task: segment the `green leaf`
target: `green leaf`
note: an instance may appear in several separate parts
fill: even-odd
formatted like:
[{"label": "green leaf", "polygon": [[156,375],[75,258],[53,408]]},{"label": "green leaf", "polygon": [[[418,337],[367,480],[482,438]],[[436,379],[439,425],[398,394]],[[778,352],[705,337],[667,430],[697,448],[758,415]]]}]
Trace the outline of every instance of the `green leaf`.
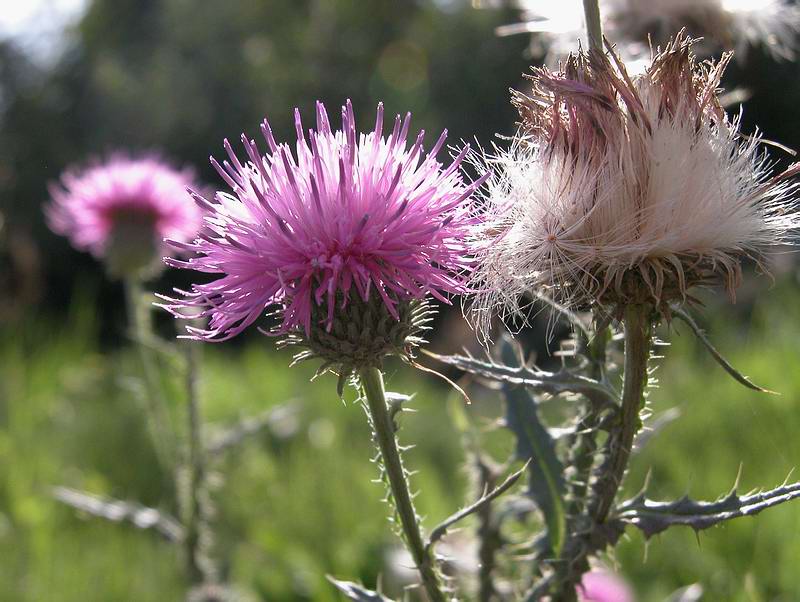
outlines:
[{"label": "green leaf", "polygon": [[[566,370],[555,372],[548,372],[526,365],[513,355],[499,363],[462,355],[442,355],[423,350],[425,354],[434,359],[457,368],[465,372],[493,381],[526,386],[538,392],[556,395],[566,393],[577,393],[587,395],[601,395],[610,403],[617,403],[618,394],[606,384]],[[513,347],[514,343],[503,340],[500,347],[507,344]]]},{"label": "green leaf", "polygon": [[[556,453],[555,441],[539,418],[536,401],[524,385],[503,382],[502,386],[506,407],[506,425],[515,434],[517,441],[516,452],[517,458],[524,461],[531,460],[529,467],[529,488],[527,493],[533,500],[542,513],[547,527],[548,539],[553,555],[559,554],[564,543],[566,535],[566,514],[564,500],[565,487],[564,478],[564,468]],[[515,361],[516,353],[513,342],[504,337],[500,344],[501,361],[509,365]]]}]

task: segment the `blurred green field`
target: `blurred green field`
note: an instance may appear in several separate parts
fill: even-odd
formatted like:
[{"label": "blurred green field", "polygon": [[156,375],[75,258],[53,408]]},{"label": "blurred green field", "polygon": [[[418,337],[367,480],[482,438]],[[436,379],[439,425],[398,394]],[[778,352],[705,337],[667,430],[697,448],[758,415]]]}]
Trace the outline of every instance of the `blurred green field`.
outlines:
[{"label": "blurred green field", "polygon": [[[90,297],[75,302],[68,320],[53,321],[39,314],[3,327],[0,336],[0,600],[17,602],[159,601],[181,599],[184,592],[179,553],[153,533],[83,517],[51,500],[50,487],[61,484],[175,511],[174,492],[151,447],[136,392],[138,364],[131,348],[100,352]],[[370,481],[376,476],[367,426],[360,406],[338,401],[332,376],[308,383],[314,367],[287,369],[289,355],[275,352],[271,340],[253,337],[245,347],[204,346],[202,393],[207,420],[220,425],[294,399],[301,403],[298,421],[282,432],[262,433],[227,455],[217,468],[226,478],[215,494],[219,506],[220,550],[228,560],[229,578],[259,600],[338,600],[325,574],[374,585],[393,541],[380,486]],[[714,497],[730,488],[742,463],[742,490],[779,484],[800,459],[800,413],[797,402],[800,391],[800,294],[793,285],[777,286],[746,318],[732,310],[706,311],[712,337],[729,359],[757,382],[783,394],[761,395],[735,384],[699,348],[685,328],[677,327],[658,373],[661,385],[651,396],[656,411],[676,406],[683,415],[659,432],[636,459],[627,485],[633,493],[652,470],[652,495]],[[701,582],[708,601],[787,601],[800,599],[800,503],[702,533],[698,538],[688,529],[675,530],[646,543],[632,531],[611,560],[632,581],[641,602],[660,601],[678,587]],[[388,387],[405,392],[419,391],[414,406],[419,412],[403,417],[402,440],[418,444],[406,461],[421,472],[415,478],[419,505],[430,526],[456,509],[463,500],[467,484],[459,438],[446,409],[451,393],[433,378],[392,367]],[[483,413],[479,396],[469,411]],[[177,417],[183,409],[178,399],[173,409]]]}]

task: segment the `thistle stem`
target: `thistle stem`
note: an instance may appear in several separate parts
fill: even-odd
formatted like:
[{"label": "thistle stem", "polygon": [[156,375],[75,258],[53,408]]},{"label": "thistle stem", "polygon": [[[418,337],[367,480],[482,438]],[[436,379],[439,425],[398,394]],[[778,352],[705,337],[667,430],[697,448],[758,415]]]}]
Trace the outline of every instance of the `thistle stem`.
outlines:
[{"label": "thistle stem", "polygon": [[[572,470],[571,499],[567,506],[569,538],[565,544],[558,562],[555,566],[555,576],[554,585],[559,594],[552,599],[559,602],[574,602],[577,598],[576,586],[580,582],[582,575],[590,569],[588,558],[590,550],[585,540],[587,530],[593,523],[590,513],[590,497],[589,483],[591,479],[598,443],[598,425],[605,399],[598,393],[587,395],[584,412],[579,419],[570,452],[569,463]],[[595,330],[591,340],[587,342],[585,351],[590,363],[589,376],[598,382],[603,381],[607,357],[607,343],[611,337],[609,327],[605,325]]]},{"label": "thistle stem", "polygon": [[[496,563],[496,555],[503,545],[503,539],[500,532],[499,522],[494,515],[494,508],[491,503],[487,503],[476,513],[479,525],[477,531],[479,546],[478,554],[479,562],[478,580],[479,584],[478,601],[483,602],[490,602],[498,597],[493,575]],[[483,492],[491,491],[496,487],[498,478],[498,471],[487,458],[476,452],[475,457],[475,463],[479,477],[478,482],[479,486],[478,495],[482,495]]]},{"label": "thistle stem", "polygon": [[389,413],[386,399],[382,372],[376,368],[365,368],[358,371],[372,421],[374,435],[382,457],[385,472],[388,479],[397,514],[399,518],[405,542],[419,572],[423,586],[430,602],[445,602],[446,598],[441,588],[441,581],[436,569],[431,552],[424,545],[418,516],[415,509],[395,436],[395,425]]},{"label": "thistle stem", "polygon": [[132,277],[124,280],[129,327],[132,331],[142,370],[145,388],[145,404],[147,415],[148,426],[158,458],[166,469],[170,470],[174,469],[174,458],[172,452],[171,439],[166,429],[169,419],[160,384],[158,367],[146,344],[152,337],[152,327],[149,304],[144,302],[145,293],[139,278]]},{"label": "thistle stem", "polygon": [[650,349],[652,324],[650,318],[650,305],[626,305],[624,320],[624,331],[625,345],[623,394],[619,425],[609,436],[608,448],[609,454],[607,462],[595,488],[598,497],[593,514],[594,521],[599,524],[603,523],[607,518],[623,479],[628,463],[635,435],[641,427],[640,411],[644,404],[644,393],[648,380],[648,362]]},{"label": "thistle stem", "polygon": [[[588,557],[598,549],[591,542],[591,533],[605,522],[616,498],[626,471],[635,435],[641,427],[640,412],[644,404],[644,394],[648,379],[647,369],[651,340],[651,307],[647,305],[627,305],[624,316],[625,348],[623,394],[617,424],[611,431],[604,447],[606,458],[596,472],[597,478],[591,489],[592,496],[586,507],[587,489],[594,452],[597,416],[593,415],[591,399],[589,413],[579,426],[589,439],[579,439],[572,460],[579,474],[579,484],[573,491],[573,501],[570,506],[572,534],[556,567],[553,602],[574,602],[577,598],[576,586],[580,583],[583,573],[589,570]],[[598,332],[589,350],[593,367],[592,371],[595,378],[602,378],[602,367],[605,362],[607,332]]]},{"label": "thistle stem", "polygon": [[[598,392],[587,395],[584,412],[576,427],[577,434],[574,439],[570,457],[570,464],[574,469],[574,484],[572,488],[572,501],[568,508],[568,512],[571,516],[575,517],[585,511],[587,503],[587,493],[597,448],[597,425],[600,419],[600,409],[606,400]],[[589,377],[601,383],[605,378],[604,371],[607,359],[607,343],[610,338],[609,328],[605,325],[601,330],[597,330],[591,340],[586,346],[586,351],[590,361]]]},{"label": "thistle stem", "polygon": [[202,419],[198,387],[198,352],[197,345],[187,342],[184,349],[186,358],[187,424],[188,437],[186,466],[187,476],[185,499],[183,503],[185,514],[184,522],[186,526],[185,549],[188,574],[192,584],[197,584],[215,581],[214,568],[203,547],[204,527],[208,528],[203,495],[207,494],[206,483],[205,455],[203,447]]},{"label": "thistle stem", "polygon": [[583,4],[588,41],[590,50],[594,50],[600,53],[603,53],[603,39],[599,4],[599,0],[583,0]]}]

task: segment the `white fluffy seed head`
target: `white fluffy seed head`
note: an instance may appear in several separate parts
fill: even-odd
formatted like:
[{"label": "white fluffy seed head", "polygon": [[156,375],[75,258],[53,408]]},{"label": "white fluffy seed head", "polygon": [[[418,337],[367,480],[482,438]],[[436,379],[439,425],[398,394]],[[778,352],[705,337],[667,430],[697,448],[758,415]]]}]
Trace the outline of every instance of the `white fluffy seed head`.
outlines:
[{"label": "white fluffy seed head", "polygon": [[509,148],[486,159],[494,171],[484,198],[491,218],[486,235],[493,240],[474,275],[473,287],[480,291],[471,307],[484,334],[494,314],[524,316],[531,299],[542,293],[568,305],[615,307],[647,301],[666,313],[670,302],[690,300],[689,289],[696,285],[722,283],[731,295],[740,281],[740,261],[745,257],[760,258],[766,248],[787,242],[800,221],[791,178],[800,168],[797,164],[773,178],[758,136],[746,137],[739,132],[739,119],[728,119],[717,98],[719,80],[727,62],[696,64],[691,53],[691,40],[681,34],[653,58],[645,74],[630,78],[619,61],[614,67],[605,55],[574,54],[559,73],[535,68],[529,95],[515,93],[513,101],[521,115],[520,131]]}]

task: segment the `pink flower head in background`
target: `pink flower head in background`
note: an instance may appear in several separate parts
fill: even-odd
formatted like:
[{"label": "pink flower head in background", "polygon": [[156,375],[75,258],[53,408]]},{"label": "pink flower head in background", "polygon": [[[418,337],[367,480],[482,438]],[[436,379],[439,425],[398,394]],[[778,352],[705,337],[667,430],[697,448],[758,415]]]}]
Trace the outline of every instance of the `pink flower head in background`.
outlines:
[{"label": "pink flower head in background", "polygon": [[633,594],[627,584],[620,578],[612,573],[604,571],[591,571],[583,575],[581,583],[577,588],[579,598],[581,602],[634,602]]},{"label": "pink flower head in background", "polygon": [[445,294],[465,292],[465,274],[473,264],[476,245],[470,233],[479,220],[467,201],[483,179],[467,184],[458,169],[469,149],[464,149],[446,169],[435,157],[445,143],[445,131],[428,154],[423,151],[423,131],[409,147],[407,140],[411,116],[397,117],[391,135],[383,137],[383,107],[379,104],[374,131],[358,135],[350,101],[342,109],[342,131],[333,131],[323,104],[316,104],[316,127],[305,136],[299,112],[295,110],[296,155],[287,144],[277,144],[266,120],[261,127],[269,152],[262,156],[254,141],[242,136],[248,161],[241,163],[226,140],[224,145],[230,161],[211,161],[234,194],[219,192],[212,201],[195,195],[198,204],[208,211],[200,238],[176,247],[197,254],[186,260],[167,259],[169,265],[223,275],[209,284],[196,284],[179,299],[168,299],[165,307],[179,317],[193,313],[199,307],[211,319],[207,330],[188,328],[194,338],[224,341],[242,332],[272,305],[281,306],[282,321],[272,335],[301,330],[308,334],[312,326],[312,310],[324,306],[322,323],[330,330],[337,302],[343,309],[355,295],[366,301],[376,294],[391,316],[397,320],[399,301],[423,298],[429,294],[446,303]]},{"label": "pink flower head in background", "polygon": [[54,232],[66,236],[77,249],[91,252],[96,257],[114,265],[109,266],[113,272],[126,271],[121,265],[139,267],[170,250],[162,241],[166,238],[182,241],[191,240],[196,235],[201,223],[201,210],[192,202],[186,188],[194,184],[191,170],[177,170],[154,156],[136,159],[117,153],[103,163],[96,164],[81,170],[70,169],[62,175],[60,182],[51,186],[52,203],[46,209],[48,224]]}]

